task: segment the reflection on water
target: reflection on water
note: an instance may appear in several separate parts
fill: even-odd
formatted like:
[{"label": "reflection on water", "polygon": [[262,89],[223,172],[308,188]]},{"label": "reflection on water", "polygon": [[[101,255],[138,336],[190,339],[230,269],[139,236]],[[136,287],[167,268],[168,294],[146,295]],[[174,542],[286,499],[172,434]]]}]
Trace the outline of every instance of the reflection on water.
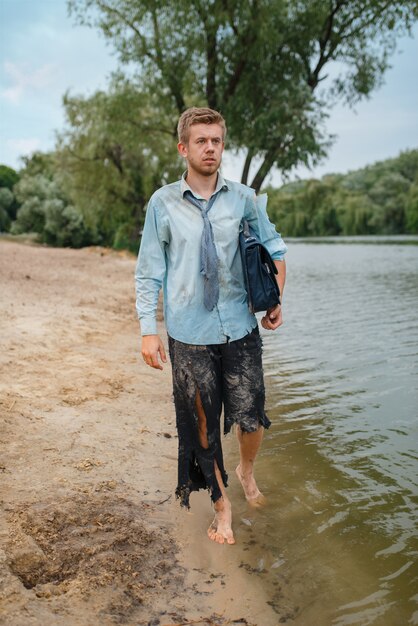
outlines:
[{"label": "reflection on water", "polygon": [[267,432],[258,466],[258,478],[270,500],[265,511],[249,512],[245,507],[235,513],[241,520],[236,534],[252,546],[243,565],[260,573],[270,590],[271,602],[290,623],[306,626],[346,626],[350,625],[399,626],[418,623],[417,536],[418,324],[418,247],[388,243],[378,246],[360,244],[293,243],[288,254],[288,283],[285,296],[285,325],[274,334],[264,333],[265,368],[271,429]]}]

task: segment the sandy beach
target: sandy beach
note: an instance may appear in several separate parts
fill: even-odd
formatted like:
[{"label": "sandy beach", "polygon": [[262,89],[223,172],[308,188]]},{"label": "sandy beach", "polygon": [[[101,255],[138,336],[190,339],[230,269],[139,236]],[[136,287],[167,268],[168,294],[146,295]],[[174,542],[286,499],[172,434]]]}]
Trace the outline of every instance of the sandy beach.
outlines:
[{"label": "sandy beach", "polygon": [[[188,624],[246,624],[266,626],[287,622],[286,614],[269,604],[260,578],[240,566],[243,551],[252,549],[238,540],[237,546],[219,546],[206,539],[206,529],[213,515],[207,493],[193,494],[191,512],[181,510],[175,498],[177,442],[169,363],[161,373],[145,366],[139,353],[139,329],[134,306],[134,256],[98,248],[77,250],[48,248],[0,240],[1,337],[0,419],[1,423],[0,491],[3,514],[0,521],[0,623],[9,626],[35,626],[131,624],[173,625]],[[226,457],[231,482],[236,478]]]}]

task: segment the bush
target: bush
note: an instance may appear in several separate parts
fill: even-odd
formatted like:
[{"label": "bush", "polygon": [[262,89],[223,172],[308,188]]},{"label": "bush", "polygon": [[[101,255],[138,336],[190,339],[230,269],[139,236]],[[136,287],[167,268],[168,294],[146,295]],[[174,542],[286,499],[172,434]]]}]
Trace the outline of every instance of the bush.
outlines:
[{"label": "bush", "polygon": [[16,221],[12,225],[11,231],[13,234],[38,233],[40,241],[56,246],[68,246],[77,248],[97,242],[97,237],[86,225],[82,215],[74,206],[70,205],[57,181],[37,172],[35,175],[23,175],[20,181],[16,186],[17,195],[22,204],[17,213]]},{"label": "bush", "polygon": [[11,221],[10,213],[10,209],[13,205],[14,201],[14,196],[12,192],[6,187],[0,187],[0,231],[8,231],[10,227]]},{"label": "bush", "polygon": [[62,200],[54,199],[46,202],[44,206],[45,212],[45,224],[42,238],[44,242],[55,246],[79,248],[94,242],[94,238],[85,224],[82,216],[73,206],[69,205],[65,206]]}]

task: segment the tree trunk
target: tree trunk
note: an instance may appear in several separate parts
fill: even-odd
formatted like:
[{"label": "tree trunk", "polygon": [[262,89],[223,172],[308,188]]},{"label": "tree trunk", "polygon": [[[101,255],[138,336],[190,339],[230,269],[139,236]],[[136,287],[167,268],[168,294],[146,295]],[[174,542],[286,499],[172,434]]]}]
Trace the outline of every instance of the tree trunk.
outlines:
[{"label": "tree trunk", "polygon": [[247,153],[247,154],[244,165],[241,178],[241,183],[246,184],[248,184],[248,177],[252,159],[253,157],[253,152],[249,147]]},{"label": "tree trunk", "polygon": [[254,177],[252,182],[250,186],[258,193],[265,179],[273,166],[277,156],[277,149],[270,149],[266,154],[264,159],[262,163]]},{"label": "tree trunk", "polygon": [[206,94],[208,105],[211,108],[217,110],[216,78],[217,59],[216,40],[216,30],[215,32],[207,33],[207,44],[206,48],[207,56],[207,65],[206,88]]}]

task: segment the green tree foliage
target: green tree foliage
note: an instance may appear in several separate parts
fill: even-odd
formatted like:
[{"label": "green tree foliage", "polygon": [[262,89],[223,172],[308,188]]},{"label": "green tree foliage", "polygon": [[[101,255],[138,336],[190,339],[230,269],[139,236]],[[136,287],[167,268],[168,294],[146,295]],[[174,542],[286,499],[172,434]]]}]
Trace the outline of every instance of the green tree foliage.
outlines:
[{"label": "green tree foliage", "polygon": [[228,121],[231,148],[245,150],[246,157],[241,180],[247,183],[251,163],[260,163],[251,184],[258,191],[273,165],[286,172],[298,164],[313,165],[325,154],[332,138],[325,132],[324,122],[331,108],[338,100],[353,104],[372,93],[380,84],[398,36],[408,32],[418,15],[417,0],[302,0],[295,3],[284,0],[143,0],[68,0],[70,10],[79,22],[99,28],[117,51],[122,66],[127,66],[130,75],[141,91],[153,94],[160,108],[174,118],[188,106],[205,104],[222,111]]},{"label": "green tree foliage", "polygon": [[67,120],[67,129],[60,137],[57,158],[57,164],[67,195],[82,214],[89,227],[99,235],[102,244],[116,247],[123,247],[137,250],[140,230],[143,224],[146,202],[155,189],[180,176],[183,165],[177,154],[173,130],[176,120],[167,116],[151,95],[141,93],[128,82],[115,76],[108,93],[98,92],[88,98],[65,96],[64,103]]},{"label": "green tree foliage", "polygon": [[[72,154],[73,147],[81,148],[76,142],[64,145],[57,155],[38,153],[26,161],[18,183],[14,188],[17,199],[21,204],[10,231],[15,234],[35,232],[39,234],[39,240],[52,245],[77,247],[99,243],[136,251],[138,244],[138,226],[142,223],[145,198],[164,182],[160,179],[163,171],[167,181],[172,177],[175,169],[177,177],[181,167],[180,162],[171,160],[171,149],[167,148],[167,168],[160,167],[164,160],[159,161],[152,150],[141,152],[139,160],[123,160],[122,168],[126,173],[126,178],[118,179],[118,166],[106,164],[100,158],[98,171],[92,166],[96,162],[91,153],[85,169],[84,161],[87,157]],[[279,189],[268,188],[269,214],[285,237],[385,234],[418,234],[418,149],[401,153],[396,159],[390,159],[344,175],[326,175],[320,180],[307,180],[290,183]],[[0,191],[0,230],[6,230],[10,223],[6,209],[14,198],[9,189],[3,187]],[[89,131],[85,137],[84,132],[76,137],[81,141],[86,138],[85,151],[90,146]],[[146,127],[151,137],[153,126],[149,118]],[[126,145],[137,145],[135,133]],[[130,170],[136,162],[143,168],[135,172]],[[98,94],[83,102],[90,106]],[[138,121],[145,130],[145,121],[139,116]],[[98,127],[92,123],[91,133],[95,134]],[[137,197],[136,209],[129,201]],[[135,180],[141,181],[141,186],[134,187]],[[87,117],[83,123],[83,128],[88,128]],[[79,210],[78,201],[82,204],[84,211]],[[123,152],[129,154],[125,145]]]},{"label": "green tree foliage", "polygon": [[409,192],[406,198],[405,207],[405,214],[406,232],[411,233],[418,234],[418,180],[410,187]]},{"label": "green tree foliage", "polygon": [[17,171],[10,167],[5,165],[0,165],[0,230],[8,230],[12,220],[15,219],[18,207],[18,203],[13,192],[14,185],[19,181],[19,175]]},{"label": "green tree foliage", "polygon": [[30,157],[22,157],[22,161],[24,166],[20,174],[26,177],[33,176],[40,174],[49,180],[53,179],[56,173],[56,156],[55,152],[51,152],[47,153],[43,152],[34,152]]},{"label": "green tree foliage", "polygon": [[361,235],[374,234],[418,234],[418,149],[401,153],[399,157],[387,160],[344,175],[328,175],[319,180],[311,180],[288,184],[279,189],[269,189],[269,211],[282,232],[288,236]]},{"label": "green tree foliage", "polygon": [[37,233],[40,241],[57,246],[81,247],[94,241],[94,234],[86,225],[80,212],[70,204],[58,176],[53,176],[53,155],[44,155],[37,153],[30,159],[26,159],[26,168],[21,174],[20,180],[14,187],[17,198],[20,204],[15,221],[11,225],[11,234]]},{"label": "green tree foliage", "polygon": [[10,227],[11,221],[10,212],[11,214],[10,208],[14,202],[14,196],[12,192],[6,187],[0,187],[0,231],[8,231]]},{"label": "green tree foliage", "polygon": [[17,171],[10,167],[2,164],[0,166],[0,188],[4,187],[7,188],[11,191],[13,191],[13,186],[17,183],[19,179],[19,175]]}]

